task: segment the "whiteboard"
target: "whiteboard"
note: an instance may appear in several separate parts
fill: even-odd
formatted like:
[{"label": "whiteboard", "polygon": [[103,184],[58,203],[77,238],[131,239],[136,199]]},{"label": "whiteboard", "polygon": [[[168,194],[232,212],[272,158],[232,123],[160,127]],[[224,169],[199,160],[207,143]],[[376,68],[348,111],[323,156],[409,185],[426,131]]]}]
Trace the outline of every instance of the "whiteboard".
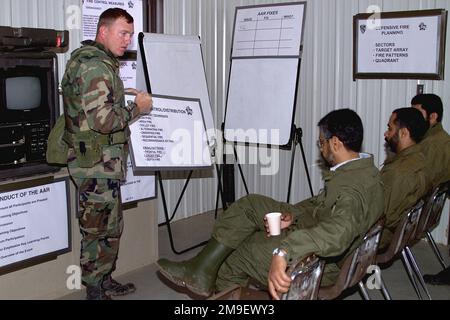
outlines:
[{"label": "whiteboard", "polygon": [[295,97],[297,85],[297,74],[300,61],[298,58],[269,58],[265,59],[239,59],[233,60],[230,77],[225,124],[224,136],[227,141],[247,143],[255,143],[284,146],[290,142],[292,126],[295,113]]},{"label": "whiteboard", "polygon": [[210,148],[208,143],[201,105],[199,99],[179,98],[153,95],[153,108],[151,113],[140,117],[129,126],[131,133],[130,137],[131,155],[134,175],[163,170],[180,170],[208,168],[212,165]]},{"label": "whiteboard", "polygon": [[233,42],[233,50],[232,54],[233,58],[238,57],[273,56],[299,56],[304,22],[305,3],[285,3],[268,6],[266,5],[243,7],[236,8],[235,27]]},{"label": "whiteboard", "polygon": [[[138,61],[137,88],[141,90],[147,90],[145,77],[147,72],[152,94],[200,99],[202,111],[204,116],[208,136],[208,140],[213,146],[215,143],[215,128],[208,91],[201,49],[201,40],[196,36],[183,36],[145,33],[141,33],[141,44],[143,53],[138,49]],[[145,64],[141,62],[144,57]]]},{"label": "whiteboard", "polygon": [[291,2],[278,4],[237,7],[235,17],[233,36],[233,47],[231,53],[232,59],[229,79],[227,100],[224,124],[224,139],[229,142],[282,146],[290,146],[293,133],[298,80],[301,58],[306,6],[306,2]]}]

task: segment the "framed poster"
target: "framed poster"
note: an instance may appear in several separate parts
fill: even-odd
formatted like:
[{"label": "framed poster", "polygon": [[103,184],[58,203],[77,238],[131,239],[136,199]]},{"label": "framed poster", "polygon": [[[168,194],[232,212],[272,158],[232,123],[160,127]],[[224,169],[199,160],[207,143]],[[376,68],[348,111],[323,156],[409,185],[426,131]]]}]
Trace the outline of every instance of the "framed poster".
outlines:
[{"label": "framed poster", "polygon": [[70,204],[69,189],[69,177],[53,180],[45,179],[27,181],[0,186],[0,274],[13,271],[53,259],[59,255],[71,251],[71,243]]},{"label": "framed poster", "polygon": [[353,18],[354,46],[353,65],[354,79],[421,79],[444,80],[447,15],[447,11],[443,9],[432,10],[393,12],[385,12],[380,14],[380,19],[374,20],[373,14],[358,14]]},{"label": "framed poster", "polygon": [[130,125],[131,156],[134,174],[138,175],[165,170],[180,170],[208,168],[212,166],[211,151],[207,136],[203,112],[201,106],[200,99],[183,98],[153,95],[153,108],[150,114],[142,116]]}]

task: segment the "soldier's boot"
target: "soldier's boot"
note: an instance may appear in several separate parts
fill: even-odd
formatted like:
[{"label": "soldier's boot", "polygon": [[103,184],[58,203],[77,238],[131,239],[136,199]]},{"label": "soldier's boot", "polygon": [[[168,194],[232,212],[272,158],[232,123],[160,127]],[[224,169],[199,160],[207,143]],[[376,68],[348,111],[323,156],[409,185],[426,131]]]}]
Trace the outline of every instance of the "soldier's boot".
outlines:
[{"label": "soldier's boot", "polygon": [[424,275],[424,279],[426,283],[434,285],[450,285],[450,267],[448,267],[435,275]]},{"label": "soldier's boot", "polygon": [[164,259],[160,259],[156,262],[160,269],[161,274],[176,285],[185,287],[195,294],[202,296],[210,296],[213,292],[215,288],[215,283],[220,266],[227,257],[234,249],[227,247],[211,237],[211,239],[203,249],[194,257],[189,260],[179,262],[175,262]]},{"label": "soldier's boot", "polygon": [[121,284],[115,280],[109,275],[102,283],[102,287],[107,295],[114,296],[121,296],[126,295],[132,293],[136,291],[136,286],[132,283]]},{"label": "soldier's boot", "polygon": [[100,286],[102,285],[93,286],[89,286],[89,284],[86,288],[86,300],[112,300],[110,296],[106,294],[105,290]]}]

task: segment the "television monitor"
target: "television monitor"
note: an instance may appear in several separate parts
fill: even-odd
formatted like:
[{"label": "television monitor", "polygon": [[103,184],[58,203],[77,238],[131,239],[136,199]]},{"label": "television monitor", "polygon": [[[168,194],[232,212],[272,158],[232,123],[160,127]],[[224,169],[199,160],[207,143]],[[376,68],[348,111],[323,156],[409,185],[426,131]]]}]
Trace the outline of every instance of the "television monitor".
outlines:
[{"label": "television monitor", "polygon": [[[35,76],[23,76],[21,77],[13,77],[5,79],[5,86],[6,106],[8,110],[31,110],[40,107],[42,94],[41,93],[41,83],[39,78]],[[23,93],[26,89],[26,94]]]},{"label": "television monitor", "polygon": [[31,121],[47,119],[50,113],[49,102],[49,87],[53,89],[51,84],[52,78],[49,74],[50,69],[36,66],[15,66],[7,69],[0,77],[0,94],[2,101],[0,109],[0,123],[16,123],[24,121]]},{"label": "television monitor", "polygon": [[[50,52],[32,53],[20,53],[10,52],[8,53],[0,53],[0,151],[3,155],[0,159],[0,179],[7,177],[15,177],[32,173],[50,171],[45,158],[48,135],[59,113],[59,107],[57,63],[56,55]],[[11,168],[17,168],[15,172]],[[43,168],[36,170],[39,166]]]}]

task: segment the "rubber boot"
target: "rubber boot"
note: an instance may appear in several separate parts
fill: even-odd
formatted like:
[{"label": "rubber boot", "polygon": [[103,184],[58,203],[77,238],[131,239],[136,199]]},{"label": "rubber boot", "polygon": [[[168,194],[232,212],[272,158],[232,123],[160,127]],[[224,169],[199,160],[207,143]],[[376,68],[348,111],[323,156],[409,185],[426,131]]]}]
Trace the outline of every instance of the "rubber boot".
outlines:
[{"label": "rubber boot", "polygon": [[121,284],[115,280],[110,275],[106,277],[106,278],[102,283],[102,288],[104,289],[106,294],[112,296],[121,296],[126,295],[132,293],[136,291],[136,286],[132,283]]},{"label": "rubber boot", "polygon": [[214,291],[218,270],[223,262],[234,249],[227,247],[216,240],[213,237],[202,250],[192,259],[180,262],[175,262],[164,259],[160,259],[156,262],[160,269],[161,274],[169,280],[179,286],[185,287],[195,294],[202,296],[210,296]]},{"label": "rubber boot", "polygon": [[95,286],[87,286],[86,289],[86,300],[111,300],[110,296],[108,296],[103,288],[99,285]]}]

